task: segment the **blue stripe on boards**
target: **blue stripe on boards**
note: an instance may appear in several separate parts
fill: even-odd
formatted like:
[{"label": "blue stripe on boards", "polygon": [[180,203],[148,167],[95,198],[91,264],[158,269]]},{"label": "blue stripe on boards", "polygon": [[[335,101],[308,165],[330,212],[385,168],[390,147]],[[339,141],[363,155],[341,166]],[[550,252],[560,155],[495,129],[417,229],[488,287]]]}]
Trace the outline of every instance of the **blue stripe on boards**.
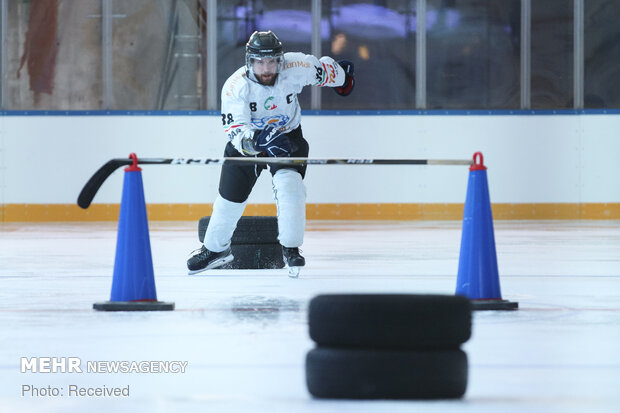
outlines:
[{"label": "blue stripe on boards", "polygon": [[310,110],[302,111],[302,115],[331,116],[431,116],[465,116],[469,115],[482,116],[486,115],[495,116],[499,115],[503,116],[510,115],[528,116],[533,115],[561,115],[620,114],[620,109],[582,109],[578,110],[570,109],[528,110],[519,110],[515,109],[513,110],[378,110],[344,110],[340,111],[330,110],[312,111]]},{"label": "blue stripe on boards", "polygon": [[220,111],[192,110],[193,111],[183,110],[158,111],[132,110],[59,110],[34,110],[12,111],[0,111],[0,116],[221,116]]},{"label": "blue stripe on boards", "polygon": [[[302,110],[302,115],[307,116],[469,116],[516,116],[557,115],[595,115],[620,114],[620,109],[556,109],[534,110],[511,110],[507,109],[497,110],[484,110],[478,109],[476,110],[318,110]],[[0,116],[221,116],[220,111],[204,110],[175,110],[165,111],[154,110],[150,111],[138,110],[48,110],[6,110],[0,112]]]}]

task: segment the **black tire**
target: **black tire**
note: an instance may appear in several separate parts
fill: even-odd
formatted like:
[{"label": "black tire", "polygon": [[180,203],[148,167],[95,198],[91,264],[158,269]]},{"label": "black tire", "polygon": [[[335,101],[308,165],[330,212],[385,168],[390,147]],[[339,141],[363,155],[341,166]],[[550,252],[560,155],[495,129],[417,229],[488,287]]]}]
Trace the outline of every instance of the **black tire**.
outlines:
[{"label": "black tire", "polygon": [[468,366],[466,354],[460,350],[414,351],[315,348],[306,355],[306,381],[309,392],[316,398],[357,399],[448,399],[459,398],[464,395],[467,386]]},{"label": "black tire", "polygon": [[236,245],[231,245],[232,252],[234,257],[233,261],[220,268],[225,269],[277,269],[284,268],[285,265],[283,260],[281,244],[238,244]]},{"label": "black tire", "polygon": [[[278,230],[277,217],[265,216],[244,216],[239,220],[231,241],[232,244],[261,244],[278,243]],[[211,217],[207,216],[200,219],[198,227],[198,236],[200,243],[204,242],[205,233]]]},{"label": "black tire", "polygon": [[342,295],[318,295],[312,299],[309,306],[309,327],[310,337],[320,346],[375,349],[455,349],[471,337],[471,304],[467,298],[460,296],[436,295],[363,294]]}]

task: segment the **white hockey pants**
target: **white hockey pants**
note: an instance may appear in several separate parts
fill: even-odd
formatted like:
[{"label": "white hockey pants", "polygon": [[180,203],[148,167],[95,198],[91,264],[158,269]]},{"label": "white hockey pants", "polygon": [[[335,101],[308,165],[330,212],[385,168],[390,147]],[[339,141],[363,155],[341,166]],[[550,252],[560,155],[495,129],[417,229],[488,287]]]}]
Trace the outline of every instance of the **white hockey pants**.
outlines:
[{"label": "white hockey pants", "polygon": [[[280,169],[274,175],[272,181],[273,191],[276,202],[278,215],[279,241],[283,246],[290,248],[302,246],[305,228],[305,212],[306,190],[301,175],[294,169]],[[218,195],[214,203],[213,210],[204,239],[204,246],[212,252],[222,252],[230,246],[232,237],[238,221],[241,217],[248,201],[241,203],[231,202]]]},{"label": "white hockey pants", "polygon": [[306,189],[301,175],[295,169],[280,169],[274,175],[272,181],[274,196],[277,205],[279,234],[278,239],[283,246],[290,248],[298,247],[303,244],[303,240],[305,228],[305,216]]},{"label": "white hockey pants", "polygon": [[205,234],[204,245],[208,250],[215,252],[219,252],[223,251],[229,247],[231,243],[231,239],[238,221],[242,215],[247,202],[237,203],[229,201],[218,195],[213,206],[213,211]]}]

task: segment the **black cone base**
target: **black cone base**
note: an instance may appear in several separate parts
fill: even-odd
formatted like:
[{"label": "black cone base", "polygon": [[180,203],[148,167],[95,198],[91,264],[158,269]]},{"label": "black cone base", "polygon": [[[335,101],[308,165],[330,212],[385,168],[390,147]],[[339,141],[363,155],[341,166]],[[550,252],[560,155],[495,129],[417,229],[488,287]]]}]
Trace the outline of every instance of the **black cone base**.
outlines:
[{"label": "black cone base", "polygon": [[492,299],[490,300],[470,300],[472,306],[472,310],[476,311],[491,310],[518,310],[518,302],[513,302],[506,300],[498,300]]},{"label": "black cone base", "polygon": [[175,303],[157,301],[106,301],[93,304],[93,309],[100,311],[169,311],[174,310]]}]

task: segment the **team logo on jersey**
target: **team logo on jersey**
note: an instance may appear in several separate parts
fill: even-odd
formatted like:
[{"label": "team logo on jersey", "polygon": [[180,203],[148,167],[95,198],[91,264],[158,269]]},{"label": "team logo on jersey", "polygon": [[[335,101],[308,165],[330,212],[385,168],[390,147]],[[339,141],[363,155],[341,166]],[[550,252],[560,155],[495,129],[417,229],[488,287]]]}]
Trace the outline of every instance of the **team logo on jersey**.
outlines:
[{"label": "team logo on jersey", "polygon": [[267,116],[260,118],[251,118],[252,125],[258,129],[263,129],[267,126],[270,125],[274,126],[281,127],[285,126],[289,121],[290,117],[286,115],[277,115],[273,116]]},{"label": "team logo on jersey", "polygon": [[273,95],[272,97],[267,98],[264,103],[264,108],[267,110],[273,110],[277,108],[277,105],[276,105],[270,102],[274,99]]}]

